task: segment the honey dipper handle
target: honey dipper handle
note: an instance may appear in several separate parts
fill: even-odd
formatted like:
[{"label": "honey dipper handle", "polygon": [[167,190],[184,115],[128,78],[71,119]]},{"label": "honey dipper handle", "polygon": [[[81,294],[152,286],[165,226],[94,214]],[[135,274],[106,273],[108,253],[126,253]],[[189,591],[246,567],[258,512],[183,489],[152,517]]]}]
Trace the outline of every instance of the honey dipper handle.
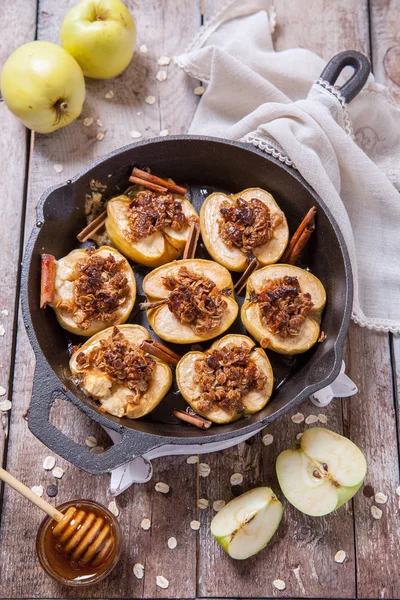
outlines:
[{"label": "honey dipper handle", "polygon": [[64,515],[49,503],[40,497],[36,495],[33,491],[18,480],[5,470],[0,467],[0,480],[2,480],[19,493],[25,497],[55,520],[60,521]]}]

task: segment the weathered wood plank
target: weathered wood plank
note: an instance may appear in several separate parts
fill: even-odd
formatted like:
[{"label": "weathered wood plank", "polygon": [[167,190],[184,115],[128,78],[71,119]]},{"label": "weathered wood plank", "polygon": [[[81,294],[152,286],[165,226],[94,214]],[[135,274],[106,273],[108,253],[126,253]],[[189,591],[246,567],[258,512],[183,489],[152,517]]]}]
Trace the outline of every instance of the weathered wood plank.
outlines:
[{"label": "weathered wood plank", "polygon": [[[48,136],[37,136],[31,162],[30,192],[27,210],[26,231],[28,235],[34,221],[37,199],[46,187],[68,178],[94,159],[113,149],[132,142],[131,131],[139,131],[145,138],[158,135],[160,130],[168,128],[172,134],[186,131],[198,100],[192,93],[192,82],[174,66],[162,67],[168,71],[168,80],[160,83],[154,78],[158,70],[157,59],[162,55],[172,55],[181,51],[197,31],[200,21],[199,4],[171,0],[161,3],[130,0],[127,4],[134,14],[138,28],[138,45],[147,44],[148,53],[137,52],[126,72],[110,82],[87,81],[87,98],[81,118],[67,128]],[[155,462],[153,481],[143,486],[134,486],[117,499],[121,509],[120,519],[126,538],[126,547],[121,563],[114,573],[100,585],[79,593],[80,597],[96,598],[133,597],[194,597],[196,593],[196,535],[188,528],[196,503],[196,478],[191,467],[184,462],[180,471],[176,469],[176,459],[165,458]],[[37,527],[42,517],[8,489],[5,494],[2,528],[0,532],[0,597],[15,598],[28,598],[34,593],[43,598],[76,597],[76,592],[57,586],[42,573],[34,556],[34,541]],[[7,467],[30,486],[54,482],[53,476],[42,469],[42,461],[49,451],[30,434],[23,416],[29,405],[34,373],[34,358],[20,319],[13,397],[15,408],[13,413]],[[95,477],[78,470],[61,459],[56,462],[66,470],[65,475],[58,483],[57,504],[71,497],[92,497],[107,505],[112,500],[108,492],[109,476]],[[54,3],[50,0],[41,0],[39,10],[39,37],[57,42],[62,18],[75,0]],[[83,443],[87,435],[101,435],[82,414],[63,407],[55,417],[55,423],[74,439]],[[135,578],[131,568],[138,561],[146,566],[146,577],[141,582]],[[154,491],[154,482],[165,481],[172,487],[168,498]],[[155,577],[163,574],[171,583],[167,590],[156,588]],[[154,527],[144,532],[139,525],[143,517],[151,518]],[[175,536],[178,541],[177,549],[171,550],[166,545],[169,536]],[[91,115],[96,119],[90,127],[83,127],[83,119]],[[153,94],[157,100],[153,105],[145,104],[144,98]],[[56,174],[53,163],[61,163],[64,168],[62,174]],[[96,133],[105,131],[104,139],[97,142]],[[15,577],[16,564],[25,577]],[[115,92],[113,99],[105,99],[108,90]],[[184,570],[176,567],[180,564],[188,565]],[[12,562],[6,558],[12,554]]]},{"label": "weathered wood plank", "polygon": [[[0,179],[2,183],[2,216],[0,225],[2,245],[2,259],[0,263],[0,363],[1,367],[0,384],[5,390],[5,394],[0,396],[0,401],[11,398],[11,386],[10,373],[14,340],[13,332],[14,326],[17,283],[19,267],[21,221],[24,212],[25,186],[29,137],[25,129],[8,110],[4,102],[0,102],[0,119],[2,130],[0,138]],[[36,20],[36,8],[33,3],[28,3],[24,0],[18,0],[12,3],[3,2],[0,6],[0,22],[4,24],[0,41],[0,70],[8,57],[20,44],[33,40],[35,36]],[[0,411],[0,464],[2,464],[7,441],[9,422],[9,413]]]},{"label": "weathered wood plank", "polygon": [[398,3],[393,0],[377,0],[370,3],[370,10],[372,57],[374,73],[378,81],[386,85],[391,89],[397,100],[400,100],[400,54],[398,18]]}]

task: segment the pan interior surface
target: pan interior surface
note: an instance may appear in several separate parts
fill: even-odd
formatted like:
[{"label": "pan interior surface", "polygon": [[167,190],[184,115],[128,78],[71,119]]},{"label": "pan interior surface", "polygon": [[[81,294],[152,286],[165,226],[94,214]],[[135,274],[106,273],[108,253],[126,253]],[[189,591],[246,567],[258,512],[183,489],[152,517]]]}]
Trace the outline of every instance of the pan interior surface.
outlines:
[{"label": "pan interior surface", "polygon": [[[37,224],[36,238],[30,250],[28,277],[28,304],[37,352],[41,352],[60,382],[81,401],[83,410],[86,406],[98,411],[99,404],[85,395],[71,380],[68,367],[68,344],[75,344],[82,341],[62,329],[57,322],[53,310],[39,310],[40,278],[40,257],[43,252],[54,254],[57,260],[79,246],[75,236],[86,224],[84,208],[86,194],[90,193],[90,183],[93,179],[106,185],[105,197],[110,198],[121,193],[126,189],[133,166],[150,167],[154,173],[162,177],[171,177],[179,184],[189,187],[188,196],[198,212],[206,196],[216,190],[234,194],[248,187],[261,187],[270,192],[286,215],[291,234],[311,205],[318,208],[316,229],[299,266],[307,268],[321,280],[327,292],[327,302],[321,326],[327,337],[326,341],[297,357],[284,357],[268,351],[276,378],[275,390],[269,404],[259,413],[228,425],[216,426],[200,434],[206,439],[221,433],[235,432],[245,425],[271,421],[294,405],[306,388],[327,380],[340,361],[340,352],[344,335],[348,320],[351,301],[351,277],[342,245],[330,216],[320,204],[316,195],[291,173],[291,169],[255,149],[238,144],[204,138],[181,137],[142,143],[116,151],[67,183],[49,192],[43,202],[43,221]],[[199,431],[180,422],[170,415],[173,408],[185,409],[187,405],[174,384],[169,393],[152,413],[138,420],[120,419],[107,414],[106,418],[129,428],[153,435],[177,438],[199,437]],[[137,307],[144,298],[141,286],[143,277],[148,273],[148,269],[134,265],[138,291],[135,307],[128,322],[141,324],[149,328],[146,317]],[[246,333],[239,318],[228,332]],[[174,350],[181,354],[191,350],[189,346],[175,345]],[[196,256],[200,258],[210,258],[201,244]],[[56,388],[57,380],[54,376],[48,383]],[[207,342],[201,345],[205,349],[213,342]],[[241,305],[244,295],[243,291],[238,300]]]}]

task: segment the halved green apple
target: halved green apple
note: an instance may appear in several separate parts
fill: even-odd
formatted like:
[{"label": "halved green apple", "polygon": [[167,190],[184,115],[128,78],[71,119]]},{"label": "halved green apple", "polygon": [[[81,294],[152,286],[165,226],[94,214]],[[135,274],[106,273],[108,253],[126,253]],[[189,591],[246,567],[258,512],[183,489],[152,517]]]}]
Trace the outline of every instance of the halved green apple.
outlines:
[{"label": "halved green apple", "polygon": [[[241,312],[241,318],[244,326],[263,348],[268,348],[278,353],[291,355],[305,352],[317,342],[320,332],[320,325],[322,313],[326,302],[326,292],[320,280],[309,272],[293,265],[278,264],[267,266],[256,271],[249,277],[246,288],[246,297]],[[271,332],[261,318],[258,303],[251,300],[254,294],[259,294],[273,281],[281,279],[286,276],[297,278],[302,292],[310,294],[313,305],[306,317],[297,335],[283,337],[278,333]]]},{"label": "halved green apple", "polygon": [[196,343],[214,338],[220,335],[228,329],[236,318],[238,313],[238,306],[234,298],[232,278],[228,270],[213,261],[198,259],[189,259],[171,262],[152,271],[143,279],[143,290],[149,302],[159,301],[167,298],[171,291],[164,286],[163,279],[177,276],[182,266],[195,274],[212,280],[220,290],[225,290],[229,293],[225,295],[227,307],[218,326],[200,335],[196,334],[190,325],[183,323],[171,312],[166,304],[147,311],[148,320],[155,333],[162,339],[173,343],[184,344]]},{"label": "halved green apple", "polygon": [[[77,335],[88,337],[113,325],[118,325],[126,322],[133,308],[136,297],[136,284],[133,271],[128,262],[116,249],[108,246],[102,246],[98,249],[90,252],[84,249],[77,249],[72,251],[66,256],[56,261],[55,295],[50,305],[54,310],[58,321],[63,328]],[[92,257],[98,257],[106,258],[111,255],[120,266],[120,272],[127,281],[127,293],[125,298],[113,312],[111,320],[97,319],[91,320],[89,326],[85,328],[80,325],[76,318],[78,310],[75,300],[75,286],[79,277],[78,264],[84,264]],[[107,278],[104,280],[104,294],[108,289]]]},{"label": "halved green apple", "polygon": [[276,470],[280,487],[287,500],[303,513],[312,516],[323,516],[340,507],[354,496],[364,481],[367,469],[365,457],[359,448],[348,439],[332,431],[322,428],[315,427],[305,431],[299,440],[290,448],[282,452],[278,457],[276,464]]},{"label": "halved green apple", "polygon": [[238,198],[248,201],[254,198],[264,203],[274,218],[279,217],[278,222],[273,229],[272,238],[267,242],[252,249],[253,254],[262,266],[277,262],[282,255],[288,243],[289,233],[288,225],[284,214],[271,194],[259,188],[249,188],[235,195],[227,195],[221,192],[216,192],[208,196],[202,206],[200,214],[200,223],[202,238],[207,250],[213,259],[230,270],[240,272],[245,270],[248,264],[247,256],[244,250],[235,245],[229,246],[224,240],[220,232],[221,215],[220,210],[223,206],[234,206]]},{"label": "halved green apple", "polygon": [[[108,235],[115,246],[126,256],[136,263],[151,267],[158,267],[176,259],[182,255],[189,233],[190,225],[185,226],[182,231],[176,231],[170,227],[133,242],[128,235],[129,229],[128,215],[130,210],[131,198],[125,195],[121,195],[110,200],[107,204],[107,211],[106,228]],[[197,213],[192,205],[185,197],[175,196],[181,203],[183,212],[188,219],[192,217],[198,219]]]},{"label": "halved green apple", "polygon": [[98,400],[101,404],[100,410],[119,417],[125,416],[131,419],[139,418],[147,414],[157,406],[169,390],[172,382],[172,375],[170,367],[163,361],[155,357],[151,357],[156,364],[146,390],[141,393],[138,399],[132,400],[132,391],[125,385],[123,380],[117,382],[109,376],[103,368],[82,367],[81,353],[86,356],[90,365],[90,355],[98,350],[104,342],[111,343],[116,330],[127,340],[130,348],[137,349],[144,340],[150,339],[150,335],[146,329],[139,325],[126,324],[117,328],[111,327],[95,335],[73,353],[69,364],[72,375],[78,378],[80,386],[86,394]]},{"label": "halved green apple", "polygon": [[198,414],[218,424],[226,424],[260,411],[268,402],[272,393],[274,380],[272,368],[268,358],[264,350],[255,347],[255,343],[247,336],[235,334],[228,334],[212,344],[209,350],[219,349],[229,344],[240,346],[245,346],[251,350],[250,359],[256,366],[265,378],[265,384],[262,390],[252,389],[246,392],[241,399],[241,409],[234,403],[232,407],[222,408],[216,401],[209,410],[202,409],[201,391],[196,379],[195,362],[199,359],[206,360],[205,352],[193,351],[183,356],[176,367],[176,378],[179,389],[183,397]]},{"label": "halved green apple", "polygon": [[269,487],[257,487],[235,498],[223,507],[211,521],[211,532],[222,547],[232,558],[239,560],[246,559],[262,550],[268,543],[278,528],[283,514],[283,508],[281,503]]}]

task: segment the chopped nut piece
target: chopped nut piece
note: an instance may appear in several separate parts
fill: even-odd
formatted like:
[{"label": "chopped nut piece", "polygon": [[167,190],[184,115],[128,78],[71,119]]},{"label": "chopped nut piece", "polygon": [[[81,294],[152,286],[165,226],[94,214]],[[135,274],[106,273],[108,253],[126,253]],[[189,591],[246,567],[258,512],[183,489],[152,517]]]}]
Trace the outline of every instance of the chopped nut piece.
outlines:
[{"label": "chopped nut piece", "polygon": [[200,522],[196,520],[192,520],[190,524],[191,529],[194,530],[198,530],[200,527]]},{"label": "chopped nut piece", "polygon": [[139,49],[141,53],[146,54],[148,51],[148,49],[146,45],[144,44],[142,45],[141,45]]},{"label": "chopped nut piece", "polygon": [[230,481],[231,485],[240,485],[243,481],[243,475],[240,473],[235,473],[231,476]]},{"label": "chopped nut piece", "polygon": [[166,71],[164,70],[159,70],[156,75],[156,79],[160,82],[162,82],[166,81],[168,76]]},{"label": "chopped nut piece", "polygon": [[156,579],[156,585],[161,588],[163,589],[167,589],[169,586],[169,582],[165,577],[161,576],[157,576]]},{"label": "chopped nut piece", "polygon": [[162,129],[159,134],[160,137],[165,137],[169,135],[169,129]]},{"label": "chopped nut piece", "polygon": [[202,86],[198,86],[193,89],[193,93],[198,96],[201,96],[205,92],[205,88]]},{"label": "chopped nut piece", "polygon": [[292,422],[298,424],[304,421],[304,415],[301,413],[297,413],[291,417]]},{"label": "chopped nut piece", "polygon": [[43,495],[44,490],[43,486],[39,485],[40,486],[33,486],[31,489],[37,496],[42,497]]},{"label": "chopped nut piece", "polygon": [[117,517],[119,516],[120,512],[119,508],[115,500],[113,500],[109,503],[108,508],[113,515]]},{"label": "chopped nut piece", "polygon": [[319,420],[317,416],[312,414],[306,417],[305,422],[307,425],[316,423]]},{"label": "chopped nut piece", "polygon": [[209,465],[206,463],[200,463],[199,466],[199,475],[202,477],[207,477],[210,473],[211,469]]},{"label": "chopped nut piece", "polygon": [[83,125],[86,127],[88,127],[92,125],[94,121],[94,118],[92,117],[86,117],[83,121]]},{"label": "chopped nut piece", "polygon": [[382,510],[377,507],[378,506],[372,505],[371,508],[371,513],[373,517],[373,518],[378,520],[382,518]]},{"label": "chopped nut piece", "polygon": [[264,446],[267,446],[272,444],[274,439],[272,434],[265,434],[262,438],[262,442]]},{"label": "chopped nut piece", "polygon": [[170,64],[171,60],[168,56],[162,56],[157,60],[158,65],[163,66],[167,66]]},{"label": "chopped nut piece", "polygon": [[99,141],[102,141],[104,139],[105,135],[105,133],[104,132],[100,132],[96,135],[96,139]]},{"label": "chopped nut piece", "polygon": [[193,456],[189,456],[186,461],[188,465],[189,464],[195,464],[199,462],[199,457],[196,455],[191,455]]},{"label": "chopped nut piece", "polygon": [[55,467],[56,461],[56,459],[52,456],[48,456],[44,459],[43,464],[43,469],[47,470],[51,470]]},{"label": "chopped nut piece", "polygon": [[88,448],[93,448],[97,446],[97,439],[93,436],[88,436],[87,438],[86,436],[85,442],[86,446],[90,447]]},{"label": "chopped nut piece", "polygon": [[57,173],[61,173],[63,170],[63,165],[59,163],[57,163],[53,164],[54,171],[55,170]]},{"label": "chopped nut piece", "polygon": [[156,491],[161,493],[166,494],[170,491],[170,486],[162,482],[158,482],[157,484],[156,482],[155,489]]},{"label": "chopped nut piece", "polygon": [[209,501],[207,499],[201,498],[200,498],[197,503],[198,508],[202,510],[207,509],[209,505]]},{"label": "chopped nut piece", "polygon": [[321,423],[326,424],[328,420],[327,416],[321,413],[317,415],[318,419]]},{"label": "chopped nut piece", "polygon": [[146,518],[144,518],[141,523],[141,528],[144,530],[149,530],[151,526],[151,522],[150,519]]},{"label": "chopped nut piece", "polygon": [[6,412],[10,410],[12,406],[12,405],[11,401],[7,400],[4,400],[0,402],[0,409],[2,412]]},{"label": "chopped nut piece", "polygon": [[141,138],[142,136],[142,134],[140,132],[133,130],[130,133],[131,137],[135,139]]},{"label": "chopped nut piece", "polygon": [[336,552],[334,559],[336,563],[342,563],[345,561],[346,557],[346,552],[343,550],[338,550],[340,551]]},{"label": "chopped nut piece", "polygon": [[133,567],[133,572],[136,578],[140,580],[143,579],[144,575],[144,565],[143,565],[140,563],[135,563]]},{"label": "chopped nut piece", "polygon": [[386,504],[387,500],[388,500],[388,496],[382,492],[377,492],[375,495],[375,502],[378,504]]},{"label": "chopped nut piece", "polygon": [[150,95],[145,98],[145,102],[150,105],[152,105],[154,104],[156,100],[155,96],[151,95]]},{"label": "chopped nut piece", "polygon": [[62,478],[65,472],[63,469],[59,467],[55,467],[52,471],[52,474],[55,478],[60,479]]},{"label": "chopped nut piece", "polygon": [[110,90],[105,94],[105,98],[108,99],[112,99],[114,96],[114,92],[111,90]]},{"label": "chopped nut piece", "polygon": [[225,506],[226,502],[223,500],[218,500],[213,502],[213,507],[214,511],[218,512]]},{"label": "chopped nut piece", "polygon": [[272,583],[275,588],[281,591],[285,589],[286,587],[286,585],[284,581],[279,579],[277,579],[272,582]]},{"label": "chopped nut piece", "polygon": [[170,537],[168,540],[168,546],[171,550],[172,549],[176,548],[177,544],[177,541],[175,537]]}]

